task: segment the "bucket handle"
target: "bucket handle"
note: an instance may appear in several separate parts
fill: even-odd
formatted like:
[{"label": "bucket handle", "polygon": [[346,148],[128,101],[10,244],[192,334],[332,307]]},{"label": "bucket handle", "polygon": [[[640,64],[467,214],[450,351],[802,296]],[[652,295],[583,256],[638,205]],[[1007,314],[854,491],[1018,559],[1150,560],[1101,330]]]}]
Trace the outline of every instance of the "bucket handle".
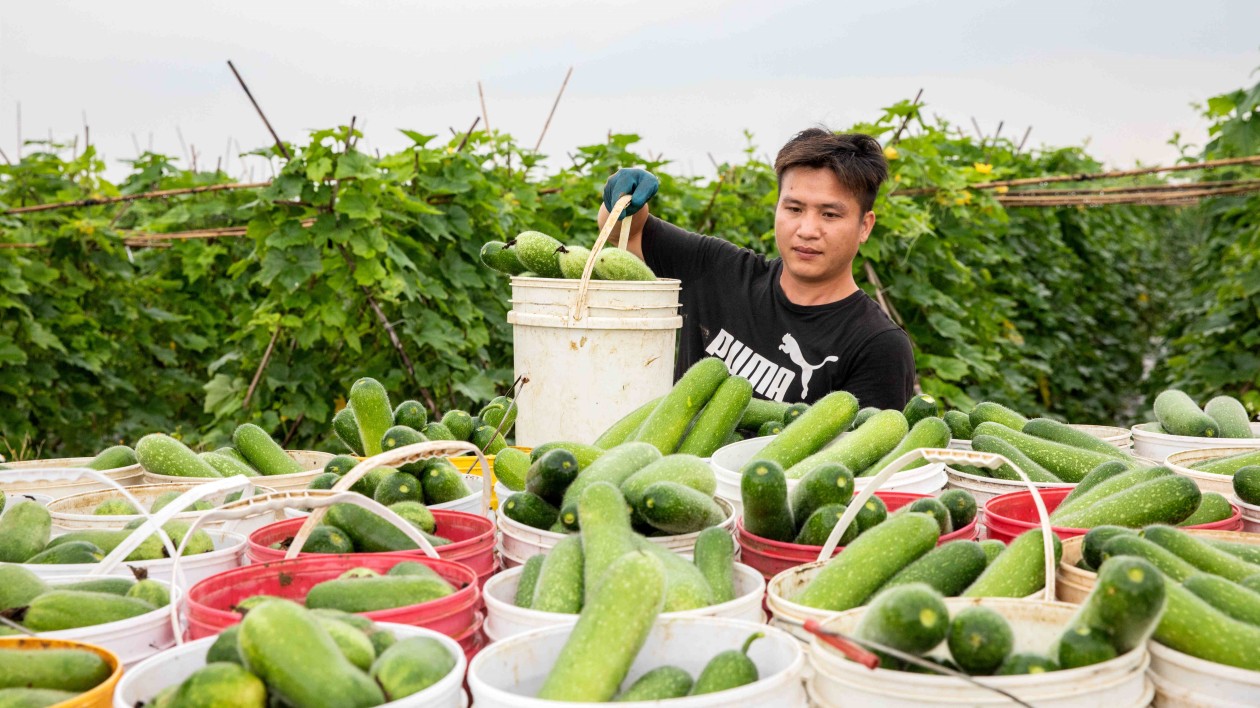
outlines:
[{"label": "bucket handle", "polygon": [[[189,528],[174,558],[171,581],[172,585],[180,585],[180,566],[184,546],[203,522],[225,519],[241,519],[257,515],[264,512],[285,510],[300,505],[315,507],[320,516],[326,507],[339,503],[353,504],[381,516],[401,531],[430,557],[437,558],[437,554],[433,547],[417,528],[389,508],[363,495],[346,491],[322,490],[287,490],[265,495],[249,497],[243,505],[235,505],[231,508],[216,508],[197,518]],[[183,643],[178,610],[172,602],[171,623],[178,645]],[[201,486],[219,486],[224,489],[230,488],[225,483],[251,479],[241,475]],[[301,548],[296,539],[286,555],[286,560],[295,556]]]},{"label": "bucket handle", "polygon": [[[100,561],[96,565],[87,575],[102,575],[115,569],[119,562],[142,542],[148,534],[141,535],[143,530],[156,528],[168,554],[175,554],[175,548],[171,540],[160,527],[170,516],[155,526],[151,525],[154,518],[159,518],[165,509],[155,516],[151,515],[140,501],[119,483],[102,472],[88,468],[76,467],[64,468],[21,468],[0,472],[0,482],[32,482],[59,481],[72,482],[87,478],[100,483],[120,493],[137,511],[146,521]],[[185,507],[172,503],[168,508],[181,509]]]},{"label": "bucket handle", "polygon": [[242,490],[242,497],[251,496],[254,488],[253,478],[237,475],[223,479],[218,479],[191,487],[154,514],[149,514],[139,507],[145,520],[89,572],[89,575],[103,575],[111,572],[152,533],[157,533],[163,539],[170,557],[175,559],[172,572],[172,584],[176,583],[174,568],[178,566],[179,556],[201,519],[196,520],[190,527],[178,548],[174,547],[162,527],[185,509],[199,501],[223,493]]},{"label": "bucket handle", "polygon": [[821,562],[830,558],[847,528],[852,524],[863,505],[885,481],[908,465],[920,459],[933,463],[957,463],[992,469],[1007,465],[1014,469],[1031,491],[1033,500],[1037,509],[1043,534],[1043,550],[1045,561],[1045,579],[1044,596],[1047,601],[1055,600],[1056,567],[1051,536],[1052,532],[1048,512],[1038,489],[1019,466],[1002,455],[975,451],[926,448],[919,448],[908,452],[890,463],[867,484],[852,500],[828,537],[817,558]]},{"label": "bucket handle", "polygon": [[614,228],[620,225],[621,229],[618,243],[624,244],[630,233],[630,219],[621,219],[622,213],[631,201],[631,195],[627,194],[622,196],[614,203],[586,262],[576,298],[570,311],[570,316],[573,321],[579,321],[587,315],[589,294],[588,290],[597,256],[608,240]]},{"label": "bucket handle", "polygon": [[[332,487],[330,491],[339,492],[348,491],[351,486],[368,473],[380,467],[394,467],[403,464],[469,452],[475,454],[482,471],[482,487],[481,516],[488,516],[490,494],[494,483],[492,470],[483,452],[474,444],[464,441],[450,441],[438,440],[407,445],[366,458],[344,474]],[[289,550],[291,558],[303,547],[311,532],[323,520],[326,510],[321,507],[310,514],[295,536]],[[437,557],[427,539],[419,545],[432,557]]]}]

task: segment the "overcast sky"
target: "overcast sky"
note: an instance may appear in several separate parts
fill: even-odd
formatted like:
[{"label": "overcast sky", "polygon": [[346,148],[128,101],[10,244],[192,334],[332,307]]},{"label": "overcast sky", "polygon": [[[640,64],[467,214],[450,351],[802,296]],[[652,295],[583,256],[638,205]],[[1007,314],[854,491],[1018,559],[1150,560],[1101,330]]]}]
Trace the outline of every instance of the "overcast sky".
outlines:
[{"label": "overcast sky", "polygon": [[134,143],[182,156],[177,129],[211,167],[234,140],[246,149],[264,145],[269,137],[224,64],[233,59],[283,138],[300,142],[307,130],[345,123],[352,114],[366,125],[367,145],[392,150],[408,144],[396,127],[449,135],[448,125],[464,130],[480,112],[475,82],[484,82],[490,127],[511,132],[528,145],[536,140],[568,66],[575,71],[541,149],[553,155],[602,140],[608,130],[640,133],[646,149],[673,159],[681,172],[709,172],[708,152],[720,160],[740,160],[744,128],[753,131],[761,151],[772,154],[794,131],[820,122],[837,128],[876,117],[879,108],[923,90],[928,109],[970,128],[973,115],[987,133],[1004,120],[1003,134],[1018,137],[1032,125],[1031,144],[1081,144],[1115,167],[1172,160],[1176,153],[1165,143],[1176,130],[1201,143],[1203,125],[1189,103],[1255,82],[1260,59],[1260,3],[1253,0],[1004,2],[1000,1],[682,0],[536,0],[352,1],[70,2],[66,0],[8,0],[0,6],[0,148],[15,156],[17,102],[26,139],[81,135],[85,111],[93,140],[112,163],[135,156]]}]

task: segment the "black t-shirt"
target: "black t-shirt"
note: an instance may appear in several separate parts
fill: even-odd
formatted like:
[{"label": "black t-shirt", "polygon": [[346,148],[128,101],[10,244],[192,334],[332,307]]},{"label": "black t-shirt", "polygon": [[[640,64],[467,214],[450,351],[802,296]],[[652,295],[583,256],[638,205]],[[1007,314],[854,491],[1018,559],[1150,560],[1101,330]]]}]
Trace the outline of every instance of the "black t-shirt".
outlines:
[{"label": "black t-shirt", "polygon": [[759,398],[790,402],[813,402],[832,391],[843,390],[855,395],[862,406],[901,409],[912,395],[915,370],[911,344],[905,332],[892,322],[872,299],[860,290],[837,302],[809,307],[790,302],[779,285],[782,263],[717,238],[697,235],[651,216],[643,229],[642,249],[646,263],[658,276],[682,280],[681,307],[683,322],[675,378],[703,357],[714,356],[724,359],[732,373],[749,378]]}]

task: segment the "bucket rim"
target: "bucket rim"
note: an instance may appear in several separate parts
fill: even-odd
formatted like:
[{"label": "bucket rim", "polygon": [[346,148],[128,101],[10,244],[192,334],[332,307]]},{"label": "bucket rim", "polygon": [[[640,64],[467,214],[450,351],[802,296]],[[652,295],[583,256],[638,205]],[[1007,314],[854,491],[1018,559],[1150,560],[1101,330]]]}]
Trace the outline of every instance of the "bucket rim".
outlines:
[{"label": "bucket rim", "polygon": [[[658,278],[653,281],[618,281],[598,280],[590,279],[587,290],[624,291],[647,290],[681,290],[681,280],[673,278]],[[531,288],[579,291],[582,281],[578,279],[531,277],[526,277],[515,275],[510,277],[510,282],[514,286],[518,283]]]},{"label": "bucket rim", "polygon": [[[872,670],[844,658],[839,651],[812,636],[810,641],[811,657],[817,661],[825,661],[829,667],[840,666],[859,669],[874,676],[897,677],[897,682],[912,685],[918,684],[926,688],[955,684],[962,680],[951,676],[912,673],[877,667]],[[1079,611],[1080,605],[1062,601],[1028,598],[976,597],[951,597],[943,599],[951,614],[962,608],[976,606],[1028,606],[1043,610],[1050,609],[1064,613],[1069,617]],[[1143,667],[1151,662],[1146,642],[1129,651],[1101,663],[1052,672],[1053,679],[1068,678],[1083,678],[1092,673],[1097,673],[1097,667],[1127,663],[1132,663],[1135,653],[1138,658],[1136,664]],[[1017,688],[1031,676],[1046,678],[1051,673],[1007,676],[988,676],[984,679],[999,688]],[[858,616],[868,610],[869,606],[863,606],[833,613],[819,623],[824,630]],[[1132,667],[1125,674],[1138,670]]]},{"label": "bucket rim", "polygon": [[[777,541],[756,535],[746,530],[743,521],[743,514],[736,516],[735,527],[737,534],[737,541],[745,536],[754,540],[760,546],[754,549],[758,552],[773,551],[768,556],[790,561],[793,557],[781,555],[787,553],[802,555],[808,552],[814,561],[823,547]],[[940,536],[939,543],[973,538],[979,523],[979,514],[968,525]],[[911,497],[896,508],[901,508],[918,499],[931,497],[932,495],[913,492],[891,491],[878,490],[873,495],[885,501],[899,497]],[[836,546],[836,554],[843,550],[844,546]]]},{"label": "bucket rim", "polygon": [[[984,526],[991,530],[995,519],[999,527],[1014,528],[1027,530],[1041,526],[1039,522],[1024,521],[993,512],[990,508],[995,503],[1016,503],[1026,498],[1031,502],[1031,491],[1011,492],[996,496],[986,501],[980,511],[984,516]],[[1240,523],[1242,518],[1241,509],[1231,502],[1232,514],[1226,519],[1209,523],[1177,528],[1184,530],[1192,529],[1201,530],[1227,530],[1227,526],[1235,526]],[[1070,490],[1053,489],[1042,492],[1042,498],[1051,514]],[[1064,534],[1083,535],[1089,532],[1090,528],[1061,527],[1052,525],[1051,530],[1062,539]],[[1049,507],[1054,503],[1054,508]]]},{"label": "bucket rim", "polygon": [[[736,573],[743,575],[757,584],[756,588],[725,602],[691,610],[658,613],[661,618],[715,616],[709,613],[732,608],[737,605],[747,603],[752,595],[765,596],[767,582],[763,575],[755,569],[737,561],[733,564]],[[567,619],[561,621],[567,622],[570,617],[575,623],[579,615],[575,614],[557,613],[518,607],[495,596],[492,591],[518,577],[524,571],[524,566],[518,566],[498,572],[487,581],[487,587],[482,589],[483,599],[488,609],[492,604],[497,608],[507,608],[515,612],[519,612],[521,617],[536,617],[542,620],[550,616],[560,615]]]},{"label": "bucket rim", "polygon": [[[652,631],[667,631],[674,628],[659,629],[664,625],[723,625],[744,630],[750,633],[761,632],[765,638],[773,638],[792,655],[784,668],[748,684],[714,694],[729,703],[759,694],[765,690],[765,683],[798,683],[806,661],[803,645],[790,634],[774,626],[729,618],[701,616],[681,617],[657,618]],[[517,694],[488,684],[481,676],[485,665],[498,654],[516,650],[521,646],[527,647],[544,636],[571,632],[574,625],[561,625],[537,629],[491,643],[469,663],[467,677],[469,689],[493,695],[497,702],[509,702],[522,708],[558,708],[563,705],[578,708],[595,708],[606,703],[566,703]],[[623,704],[631,708],[656,708],[661,705],[659,701],[636,701]]]},{"label": "bucket rim", "polygon": [[[441,558],[444,550],[448,553],[458,550],[465,550],[485,541],[486,536],[493,539],[496,530],[493,521],[478,514],[448,509],[430,509],[434,517],[439,522],[444,518],[451,520],[458,518],[462,520],[474,521],[479,526],[484,524],[485,528],[479,531],[475,536],[440,546],[434,546]],[[305,515],[276,521],[251,531],[247,539],[247,553],[250,558],[266,562],[283,559],[286,552],[272,549],[256,538],[270,532],[278,532],[282,530],[276,527],[290,524],[295,532],[305,521]],[[424,553],[421,549],[343,554],[314,553],[303,551],[296,557],[326,557],[330,555],[375,556],[390,554]],[[264,555],[281,554],[276,558],[260,559],[259,553]]]},{"label": "bucket rim", "polygon": [[461,602],[455,603],[450,612],[433,616],[432,619],[441,619],[478,604],[481,596],[477,573],[465,564],[449,559],[410,555],[395,552],[365,555],[357,554],[319,554],[246,565],[220,572],[199,581],[190,587],[185,596],[184,613],[191,624],[195,613],[198,622],[208,625],[226,622],[226,627],[240,622],[241,614],[218,608],[204,602],[200,596],[210,593],[206,586],[212,583],[217,585],[234,580],[245,580],[269,570],[282,575],[285,571],[298,572],[306,566],[319,566],[338,561],[346,561],[346,567],[339,569],[338,574],[354,566],[353,562],[364,559],[373,564],[377,561],[420,562],[435,569],[444,568],[454,572],[465,585],[449,595],[426,602],[359,613],[368,616],[380,613],[390,613],[416,609],[432,603],[440,603],[444,609],[462,595],[467,595]]},{"label": "bucket rim", "polygon": [[[1135,442],[1138,438],[1155,443],[1175,443],[1191,445],[1199,444],[1197,448],[1185,448],[1188,449],[1205,449],[1215,447],[1227,447],[1234,445],[1251,449],[1260,448],[1260,437],[1252,437],[1249,443],[1247,438],[1210,438],[1194,436],[1184,436],[1150,430],[1148,426],[1159,424],[1155,421],[1134,424],[1130,429]],[[1260,435],[1260,422],[1250,422],[1254,434]],[[1225,443],[1218,445],[1214,443]]]},{"label": "bucket rim", "polygon": [[[1153,658],[1162,661],[1166,661],[1190,669],[1207,673],[1214,674],[1219,677],[1223,674],[1225,678],[1240,680],[1260,687],[1260,672],[1222,664],[1195,657],[1167,646],[1152,638],[1148,643],[1149,650]],[[1158,671],[1152,669],[1151,673],[1158,676]]]}]

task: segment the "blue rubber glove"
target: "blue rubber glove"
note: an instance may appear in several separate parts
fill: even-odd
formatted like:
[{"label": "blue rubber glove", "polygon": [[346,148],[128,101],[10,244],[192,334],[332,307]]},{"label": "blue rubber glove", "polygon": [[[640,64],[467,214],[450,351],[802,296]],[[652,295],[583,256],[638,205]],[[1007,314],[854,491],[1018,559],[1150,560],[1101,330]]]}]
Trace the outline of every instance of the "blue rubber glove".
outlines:
[{"label": "blue rubber glove", "polygon": [[658,191],[660,184],[659,179],[646,170],[635,168],[619,170],[607,180],[604,191],[604,206],[611,211],[615,202],[623,195],[628,194],[632,195],[631,200],[620,218],[624,218],[634,214],[646,204]]}]

